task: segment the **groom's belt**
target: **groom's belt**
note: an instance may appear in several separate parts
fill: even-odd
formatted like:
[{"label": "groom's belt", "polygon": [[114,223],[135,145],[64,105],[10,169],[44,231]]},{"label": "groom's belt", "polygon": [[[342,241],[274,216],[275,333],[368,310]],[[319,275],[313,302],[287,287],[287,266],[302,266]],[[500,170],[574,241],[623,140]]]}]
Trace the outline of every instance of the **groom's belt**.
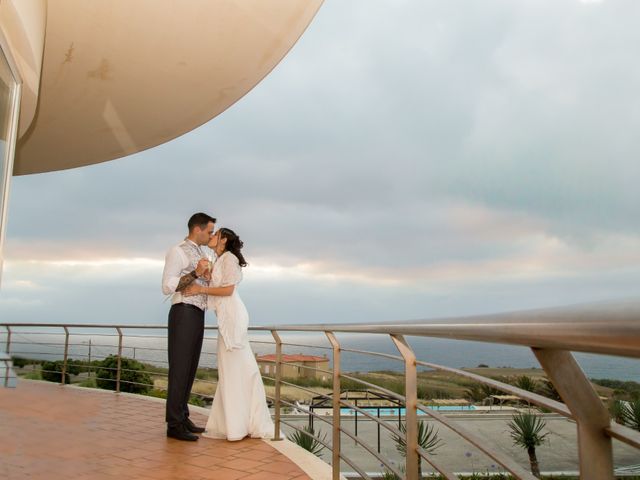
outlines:
[{"label": "groom's belt", "polygon": [[200,312],[204,312],[204,310],[199,307],[195,305],[182,302],[172,305],[174,306],[177,307],[185,307],[195,309],[199,311]]}]

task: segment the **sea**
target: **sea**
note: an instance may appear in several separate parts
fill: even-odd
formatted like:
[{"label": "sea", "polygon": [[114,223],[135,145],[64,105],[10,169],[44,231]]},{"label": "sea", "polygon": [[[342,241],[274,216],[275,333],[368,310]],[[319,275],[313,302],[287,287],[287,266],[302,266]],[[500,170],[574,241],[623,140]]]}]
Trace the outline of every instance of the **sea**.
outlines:
[{"label": "sea", "polygon": [[[466,341],[406,336],[418,360],[455,368],[469,368],[483,366],[494,368],[540,368],[539,364],[529,348],[525,347]],[[574,357],[589,378],[640,382],[640,359],[635,359],[575,352]],[[35,333],[26,329],[15,329],[11,336],[10,354],[18,356],[45,359],[61,359],[64,351],[64,334],[56,331]],[[128,328],[124,330],[122,351],[125,356],[158,366],[167,366],[165,329],[138,331]],[[117,352],[118,338],[112,330],[102,330],[97,334],[95,329],[91,331],[72,331],[69,340],[69,358],[99,360]],[[341,368],[342,372],[403,371],[403,365],[401,361],[375,355],[346,351],[341,353]],[[281,333],[284,354],[326,355],[331,361],[331,350],[327,339],[322,333]],[[382,353],[400,356],[389,336],[376,334],[336,334],[343,349]],[[250,334],[252,348],[256,356],[275,352],[272,335],[259,332]],[[216,368],[216,344],[215,331],[207,331],[200,366]],[[6,333],[0,333],[0,346],[6,346]],[[420,366],[419,370],[429,370]]]}]

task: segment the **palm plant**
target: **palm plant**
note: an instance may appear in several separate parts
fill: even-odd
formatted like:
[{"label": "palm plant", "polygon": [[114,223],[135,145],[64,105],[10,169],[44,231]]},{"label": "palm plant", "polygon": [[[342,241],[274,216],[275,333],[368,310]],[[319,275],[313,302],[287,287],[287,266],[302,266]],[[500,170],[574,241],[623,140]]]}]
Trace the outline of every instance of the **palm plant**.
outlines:
[{"label": "palm plant", "polygon": [[624,425],[626,422],[625,414],[626,410],[626,406],[624,402],[619,399],[614,399],[609,402],[608,408],[610,416],[619,424]]},{"label": "palm plant", "polygon": [[547,426],[540,416],[529,412],[518,412],[512,416],[512,418],[508,425],[511,431],[510,435],[515,445],[520,446],[526,449],[528,453],[532,474],[540,479],[540,472],[536,452],[536,448],[544,443],[548,434],[541,431]]},{"label": "palm plant", "polygon": [[640,431],[640,399],[630,400],[624,407],[623,410],[623,420],[626,425],[636,430]]},{"label": "palm plant", "polygon": [[465,397],[473,402],[481,402],[485,399],[494,395],[501,394],[500,390],[484,384],[477,383],[471,385],[465,392]]},{"label": "palm plant", "polygon": [[[309,426],[303,426],[304,431],[297,430],[286,437],[288,439],[299,446],[317,456],[320,456],[320,454],[325,447],[324,443],[326,443],[326,432],[321,435],[316,435],[313,427]],[[319,441],[315,438],[316,437],[321,440]]]},{"label": "palm plant", "polygon": [[536,380],[526,375],[520,375],[515,380],[514,385],[521,389],[526,391],[533,392],[536,390],[537,384]]},{"label": "palm plant", "polygon": [[549,380],[543,380],[538,388],[538,393],[548,398],[558,401],[562,402],[563,401],[559,393],[556,389],[553,383]]},{"label": "palm plant", "polygon": [[[429,424],[421,420],[418,423],[418,446],[423,449],[426,453],[435,455],[435,451],[444,444],[438,435],[438,431],[433,424]],[[406,423],[402,422],[399,426],[399,429],[402,435],[391,434],[396,444],[396,449],[402,456],[406,458],[407,451],[406,438]],[[422,457],[418,455],[418,478],[422,478],[421,462]]]}]

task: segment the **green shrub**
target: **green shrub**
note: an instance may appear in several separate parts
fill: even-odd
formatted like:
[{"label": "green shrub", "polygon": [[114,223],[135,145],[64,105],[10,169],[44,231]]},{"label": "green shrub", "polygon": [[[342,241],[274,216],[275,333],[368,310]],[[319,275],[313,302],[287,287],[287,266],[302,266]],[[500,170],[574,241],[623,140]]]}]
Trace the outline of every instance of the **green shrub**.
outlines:
[{"label": "green shrub", "polygon": [[[125,357],[121,357],[120,391],[132,393],[146,393],[152,388],[153,384],[151,376],[144,370],[144,366],[139,362],[135,360]],[[98,388],[112,390],[116,390],[116,386],[118,357],[115,355],[110,355],[99,363],[96,372],[96,384]]]},{"label": "green shrub", "polygon": [[[53,382],[61,383],[63,367],[64,363],[61,359],[57,361],[45,361],[42,365],[41,375],[43,380]],[[70,375],[78,375],[80,372],[80,367],[70,360],[67,364],[64,383],[69,384],[70,382]]]},{"label": "green shrub", "polygon": [[[42,364],[41,376],[43,380],[53,382],[61,382],[61,369],[59,363],[60,362],[46,361]],[[70,383],[69,376],[66,374],[65,383]]]},{"label": "green shrub", "polygon": [[614,393],[616,397],[622,397],[626,399],[640,399],[640,383],[632,381],[627,381],[608,379],[591,379],[591,382],[597,385],[614,389]]},{"label": "green shrub", "polygon": [[14,367],[19,368],[23,368],[27,365],[31,364],[33,362],[28,359],[20,357],[12,356],[11,359],[12,362]]},{"label": "green shrub", "polygon": [[[42,369],[40,372],[42,379],[48,382],[52,382],[61,383],[62,377],[62,362],[44,362],[42,365]],[[68,373],[64,377],[64,383],[72,383]]]},{"label": "green shrub", "polygon": [[636,391],[640,391],[640,383],[632,381],[627,381],[611,379],[591,379],[591,382],[606,387],[616,389],[620,389],[627,392]]}]

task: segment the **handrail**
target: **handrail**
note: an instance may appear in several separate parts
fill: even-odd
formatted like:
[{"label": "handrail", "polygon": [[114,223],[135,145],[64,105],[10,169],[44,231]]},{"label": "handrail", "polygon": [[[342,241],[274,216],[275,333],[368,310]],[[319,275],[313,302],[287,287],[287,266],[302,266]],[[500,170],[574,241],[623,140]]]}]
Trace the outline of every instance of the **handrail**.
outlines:
[{"label": "handrail", "polygon": [[[282,342],[283,347],[284,346],[295,346],[307,348],[322,349],[328,350],[332,350],[332,348],[331,347],[316,345],[310,344],[290,343],[286,342]],[[255,328],[260,329],[262,327],[256,327]],[[254,329],[252,326],[250,330]],[[322,331],[317,331],[320,332]]]},{"label": "handrail", "polygon": [[[640,433],[602,418],[595,424],[585,412],[594,411],[603,412],[601,401],[589,391],[590,385],[570,353],[576,351],[640,358],[640,301],[605,304],[413,322],[374,324],[334,324],[255,326],[249,332],[271,334],[275,341],[254,341],[276,347],[276,379],[263,374],[263,379],[275,382],[276,425],[282,423],[296,430],[301,430],[280,418],[279,406],[283,405],[294,406],[280,397],[280,387],[286,385],[332,401],[334,414],[331,420],[322,417],[324,422],[333,424],[333,479],[339,478],[340,470],[336,463],[342,460],[362,474],[363,470],[340,449],[339,436],[345,433],[390,469],[394,470],[371,446],[358,437],[357,426],[354,434],[340,426],[340,405],[350,408],[395,434],[397,429],[388,425],[365,410],[340,398],[340,379],[348,379],[386,394],[406,404],[405,418],[408,432],[415,432],[417,420],[416,413],[419,409],[484,452],[518,478],[531,478],[527,471],[456,422],[451,421],[445,416],[416,403],[417,366],[446,371],[501,390],[570,418],[577,422],[579,439],[590,441],[578,442],[582,479],[607,478],[611,457],[610,440],[599,441],[598,434],[619,440],[640,449]],[[408,342],[403,339],[407,336],[421,336],[525,346],[531,348],[563,398],[572,400],[565,404],[496,380],[463,370],[417,360]],[[131,347],[124,345],[124,337],[147,338],[163,338],[163,335],[125,334],[130,331],[151,330],[166,330],[166,325],[150,325],[43,323],[0,323],[6,329],[8,353],[11,341],[24,333],[21,329],[39,328],[41,335],[65,335],[65,342],[58,345],[65,347],[63,372],[59,372],[63,381],[70,357],[87,356],[70,352],[69,347],[81,347],[86,345],[69,341],[70,336],[91,334],[74,332],[80,329],[115,330],[117,334],[94,333],[95,335],[117,337],[115,345],[103,345],[118,350],[117,378],[111,380],[119,390],[119,384],[136,383],[121,380],[120,373],[125,371],[120,362],[124,349],[130,348],[153,351],[164,350],[150,347]],[[405,396],[381,386],[341,372],[339,362],[340,351],[380,357],[405,363]],[[342,347],[334,336],[339,333],[358,333],[390,336],[403,356]],[[282,368],[286,364],[333,375],[333,397],[282,379]],[[329,370],[282,361],[283,346],[298,346],[313,349],[333,350],[335,364]],[[278,335],[286,332],[326,334],[332,346],[284,342]],[[407,437],[408,453],[407,460],[426,456],[424,451]],[[417,479],[414,460],[406,464],[407,479]],[[588,471],[601,459],[598,477]],[[313,417],[321,418],[310,409],[301,408]],[[217,326],[205,326],[206,331],[217,331]],[[15,344],[39,343],[13,340]],[[275,439],[279,438],[279,428],[275,428]],[[64,329],[63,333],[51,332],[56,329]],[[587,450],[585,444],[596,452]]]},{"label": "handrail", "polygon": [[[313,332],[332,331],[340,333],[397,334],[412,336],[426,336],[431,337],[525,346],[537,348],[560,348],[565,350],[640,358],[640,311],[637,317],[623,321],[609,321],[598,324],[591,322],[549,322],[527,323],[497,322],[481,324],[425,324],[421,325],[405,324],[383,325],[360,324],[342,325],[325,324],[321,325],[286,325],[271,327],[279,331]],[[253,327],[252,330],[259,331],[263,327]]]},{"label": "handrail", "polygon": [[[607,354],[640,358],[640,300],[614,304],[599,304],[570,307],[534,310],[487,315],[418,320],[410,323],[406,322],[375,324],[334,324],[250,326],[248,330],[267,333],[273,330],[284,332],[319,332],[330,331],[341,333],[393,334],[466,340],[541,348],[560,348],[564,350]],[[111,324],[17,323],[0,323],[1,327],[28,327],[61,328],[68,326],[75,328],[165,329],[166,325],[133,325]],[[217,326],[205,326],[205,330],[217,330]],[[603,323],[602,318],[608,319]]]}]

